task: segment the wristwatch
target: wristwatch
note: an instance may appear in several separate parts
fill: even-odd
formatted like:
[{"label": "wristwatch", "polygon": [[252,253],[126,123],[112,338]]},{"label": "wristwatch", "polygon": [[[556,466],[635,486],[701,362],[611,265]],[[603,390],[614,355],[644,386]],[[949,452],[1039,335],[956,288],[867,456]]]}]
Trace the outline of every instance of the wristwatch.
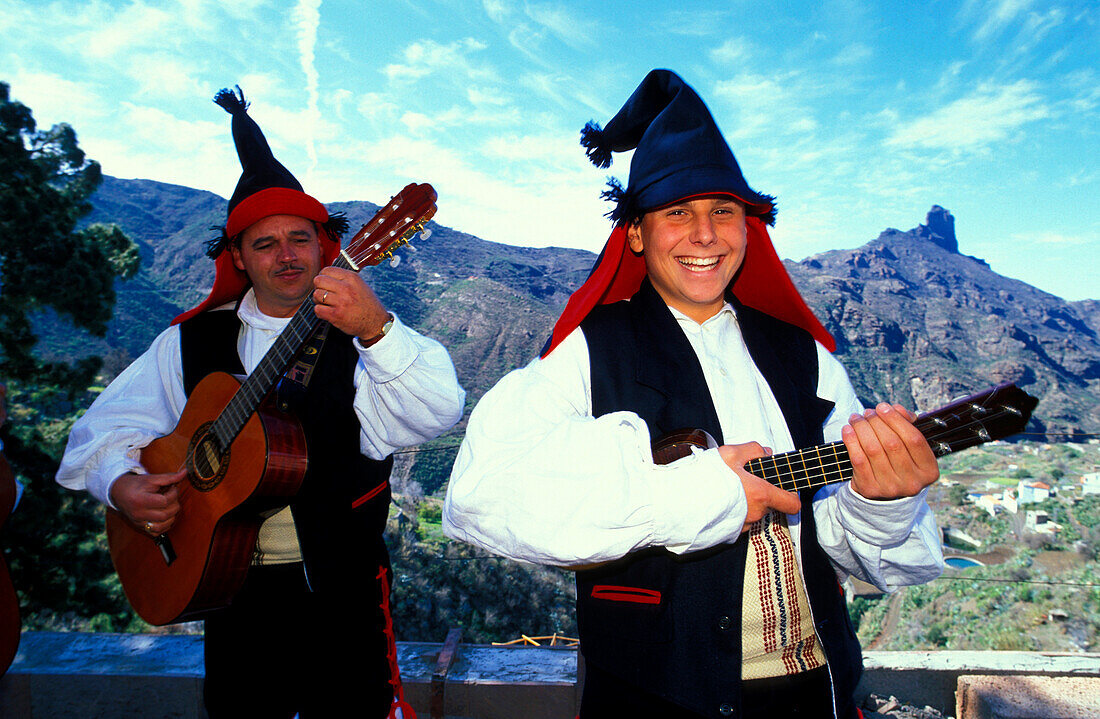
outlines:
[{"label": "wristwatch", "polygon": [[393,325],[394,321],[394,317],[391,313],[387,313],[388,319],[383,325],[379,333],[372,337],[365,340],[360,340],[360,343],[364,348],[369,347],[381,340],[389,331]]}]

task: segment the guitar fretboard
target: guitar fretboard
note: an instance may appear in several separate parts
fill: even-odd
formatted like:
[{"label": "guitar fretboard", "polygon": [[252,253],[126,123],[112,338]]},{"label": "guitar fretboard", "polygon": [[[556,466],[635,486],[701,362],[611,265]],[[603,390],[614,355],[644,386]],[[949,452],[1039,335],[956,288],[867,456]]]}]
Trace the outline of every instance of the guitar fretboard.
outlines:
[{"label": "guitar fretboard", "polygon": [[[1012,385],[1004,385],[917,418],[914,424],[928,442],[934,454],[938,457],[1022,431],[1037,400]],[[801,450],[755,459],[746,464],[746,470],[788,491],[798,491],[850,480],[854,471],[844,442],[834,442]]]},{"label": "guitar fretboard", "polygon": [[[256,411],[264,399],[280,380],[297,354],[321,324],[314,311],[315,304],[311,294],[298,309],[285,328],[254,370],[247,377],[221,414],[212,424],[211,431],[222,449],[228,448],[249,419]],[[342,255],[331,265],[343,269],[352,269],[351,265]]]},{"label": "guitar fretboard", "polygon": [[835,442],[800,450],[751,460],[745,467],[747,471],[766,480],[787,491],[796,491],[815,488],[832,483],[850,480],[852,476],[852,467],[846,447],[842,442]]}]

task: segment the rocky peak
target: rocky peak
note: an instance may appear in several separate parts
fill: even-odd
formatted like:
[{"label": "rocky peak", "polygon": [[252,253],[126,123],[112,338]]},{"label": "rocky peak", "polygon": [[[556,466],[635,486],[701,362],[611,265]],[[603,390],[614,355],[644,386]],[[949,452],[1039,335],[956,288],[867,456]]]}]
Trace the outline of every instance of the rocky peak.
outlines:
[{"label": "rocky peak", "polygon": [[926,217],[926,223],[905,232],[892,228],[885,229],[879,236],[879,240],[885,242],[904,240],[908,238],[917,238],[929,241],[947,251],[954,254],[958,254],[958,244],[954,227],[954,218],[948,210],[938,205],[933,205]]},{"label": "rocky peak", "polygon": [[915,229],[916,234],[929,240],[948,251],[958,254],[958,244],[954,226],[955,220],[949,211],[938,205],[933,205],[926,217],[926,224],[922,225]]},{"label": "rocky peak", "polygon": [[829,251],[787,266],[801,293],[837,341],[838,352],[865,403],[901,397],[903,403],[928,410],[1002,381],[1016,381],[1023,389],[1043,398],[1030,430],[1061,441],[1068,436],[1096,433],[1100,418],[1100,302],[1068,303],[1022,282],[996,274],[985,262],[959,253],[951,212],[933,205],[925,223],[905,233],[892,228],[881,233],[877,240],[853,249]]}]

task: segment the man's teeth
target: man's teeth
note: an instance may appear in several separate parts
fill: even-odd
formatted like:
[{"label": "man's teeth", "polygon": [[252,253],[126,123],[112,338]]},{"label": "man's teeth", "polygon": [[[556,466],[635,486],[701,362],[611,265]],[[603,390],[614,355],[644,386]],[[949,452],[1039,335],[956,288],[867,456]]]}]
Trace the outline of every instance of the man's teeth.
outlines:
[{"label": "man's teeth", "polygon": [[705,269],[712,267],[718,263],[719,257],[702,258],[684,257],[680,257],[676,259],[683,265],[694,268]]}]

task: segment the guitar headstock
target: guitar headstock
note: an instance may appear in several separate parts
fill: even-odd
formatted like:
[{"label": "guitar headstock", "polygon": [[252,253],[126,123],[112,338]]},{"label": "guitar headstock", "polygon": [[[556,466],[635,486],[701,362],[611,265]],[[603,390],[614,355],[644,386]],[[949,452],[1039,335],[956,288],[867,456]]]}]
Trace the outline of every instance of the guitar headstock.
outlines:
[{"label": "guitar headstock", "polygon": [[414,183],[406,186],[384,206],[347,243],[342,253],[345,260],[356,270],[363,266],[379,264],[383,259],[390,258],[397,247],[408,242],[417,232],[421,232],[426,224],[435,215],[437,194],[431,185]]},{"label": "guitar headstock", "polygon": [[1011,383],[1005,383],[985,391],[952,403],[933,412],[919,416],[914,423],[928,441],[937,457],[995,440],[1005,438],[1023,431],[1039,400]]}]

